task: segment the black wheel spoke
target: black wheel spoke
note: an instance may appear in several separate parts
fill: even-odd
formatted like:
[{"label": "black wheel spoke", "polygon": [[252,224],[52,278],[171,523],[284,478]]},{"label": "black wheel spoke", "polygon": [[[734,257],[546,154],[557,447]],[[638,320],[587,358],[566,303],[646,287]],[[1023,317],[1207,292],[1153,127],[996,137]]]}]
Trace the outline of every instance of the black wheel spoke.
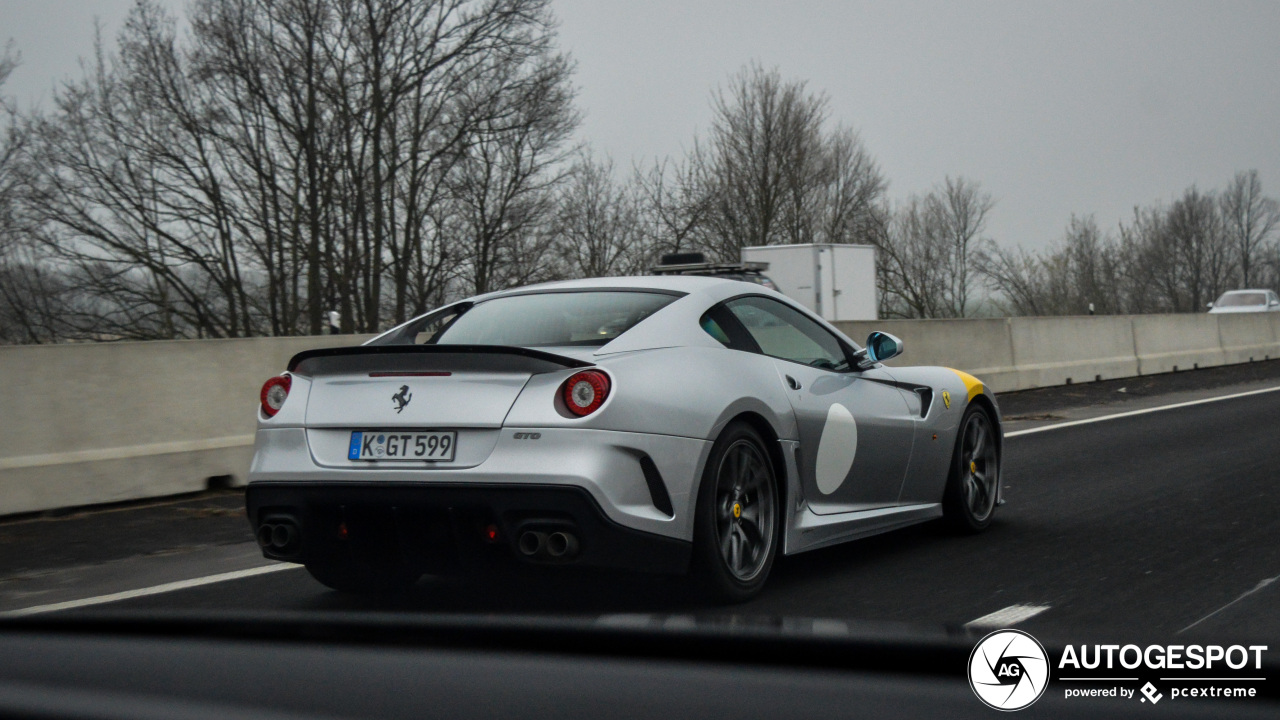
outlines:
[{"label": "black wheel spoke", "polygon": [[764,541],[764,537],[758,525],[754,520],[748,521],[744,514],[743,521],[739,525],[745,539],[753,546],[762,545]]},{"label": "black wheel spoke", "polygon": [[738,471],[736,477],[736,482],[737,486],[740,491],[745,491],[750,479],[754,472],[754,464],[748,448],[744,446],[739,450],[740,459]]},{"label": "black wheel spoke", "polygon": [[987,503],[988,490],[983,481],[976,474],[972,476],[971,483],[975,492],[974,500],[977,502],[973,505],[974,512],[979,512],[984,509]]},{"label": "black wheel spoke", "polygon": [[741,572],[746,560],[745,555],[745,550],[742,536],[736,527],[731,530],[732,548],[732,553],[730,559],[730,568],[736,572]]}]

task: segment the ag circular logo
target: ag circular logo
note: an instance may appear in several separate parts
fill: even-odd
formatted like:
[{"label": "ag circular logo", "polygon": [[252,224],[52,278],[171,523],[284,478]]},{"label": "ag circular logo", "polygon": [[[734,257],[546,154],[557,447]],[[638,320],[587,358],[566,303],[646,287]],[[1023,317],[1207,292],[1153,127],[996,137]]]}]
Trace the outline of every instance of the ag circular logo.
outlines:
[{"label": "ag circular logo", "polygon": [[1040,698],[1046,688],[1050,674],[1048,656],[1042,645],[1032,636],[1022,631],[1007,629],[990,633],[979,642],[971,653],[968,670],[969,683],[976,695],[985,704],[1000,711],[1016,711],[1030,706]]}]

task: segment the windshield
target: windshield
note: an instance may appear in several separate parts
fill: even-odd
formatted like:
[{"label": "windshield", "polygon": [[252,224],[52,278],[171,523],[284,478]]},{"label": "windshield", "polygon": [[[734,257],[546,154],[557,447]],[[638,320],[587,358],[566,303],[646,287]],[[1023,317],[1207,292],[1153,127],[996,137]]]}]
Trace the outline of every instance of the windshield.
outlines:
[{"label": "windshield", "polygon": [[1260,292],[1229,292],[1221,296],[1215,303],[1215,307],[1233,307],[1262,306],[1267,304],[1267,294]]},{"label": "windshield", "polygon": [[458,316],[441,332],[430,339],[427,344],[470,344],[530,347],[547,346],[602,346],[678,298],[674,294],[651,292],[585,291],[523,294],[498,298],[480,303]]}]

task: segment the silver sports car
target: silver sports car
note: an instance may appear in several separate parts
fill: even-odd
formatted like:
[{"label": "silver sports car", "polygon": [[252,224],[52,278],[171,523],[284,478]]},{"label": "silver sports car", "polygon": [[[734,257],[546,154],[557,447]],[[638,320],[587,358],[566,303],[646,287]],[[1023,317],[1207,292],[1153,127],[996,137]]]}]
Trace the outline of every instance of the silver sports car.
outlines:
[{"label": "silver sports car", "polygon": [[781,293],[733,280],[675,276],[576,280],[492,293],[454,303],[398,326],[361,346],[302,352],[264,385],[247,499],[250,520],[266,557],[304,564],[317,580],[337,590],[363,592],[403,589],[424,575],[521,563],[685,574],[720,601],[744,600],[761,591],[777,554],[794,554],[938,518],[970,533],[987,527],[1000,500],[1001,429],[996,399],[976,377],[942,367],[885,367],[882,362],[903,352],[900,340],[873,332],[864,348]]}]

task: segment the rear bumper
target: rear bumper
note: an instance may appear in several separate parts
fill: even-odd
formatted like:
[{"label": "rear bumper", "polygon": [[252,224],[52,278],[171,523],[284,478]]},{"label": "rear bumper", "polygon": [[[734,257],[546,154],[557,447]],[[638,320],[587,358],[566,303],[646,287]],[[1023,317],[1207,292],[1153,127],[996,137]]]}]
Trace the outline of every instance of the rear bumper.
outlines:
[{"label": "rear bumper", "polygon": [[[611,568],[660,573],[684,573],[688,568],[692,546],[689,542],[631,529],[611,520],[586,489],[569,486],[362,481],[356,483],[255,482],[246,491],[247,515],[256,534],[263,524],[290,523],[300,536],[285,552],[263,547],[268,558],[298,562],[360,556],[397,560],[426,573],[450,572],[466,567],[527,562],[595,568]],[[580,545],[571,558],[525,557],[517,548],[518,538],[526,531],[548,533],[559,531],[572,533]]]},{"label": "rear bumper", "polygon": [[608,519],[625,528],[685,541],[692,540],[696,484],[712,444],[708,441],[675,436],[575,428],[506,428],[490,430],[484,455],[466,463],[360,463],[333,456],[324,444],[333,432],[288,428],[260,428],[256,434],[255,452],[248,479],[251,488],[262,482],[280,486],[349,487],[358,492],[384,487],[506,487],[514,490],[570,486],[585,491]]}]

